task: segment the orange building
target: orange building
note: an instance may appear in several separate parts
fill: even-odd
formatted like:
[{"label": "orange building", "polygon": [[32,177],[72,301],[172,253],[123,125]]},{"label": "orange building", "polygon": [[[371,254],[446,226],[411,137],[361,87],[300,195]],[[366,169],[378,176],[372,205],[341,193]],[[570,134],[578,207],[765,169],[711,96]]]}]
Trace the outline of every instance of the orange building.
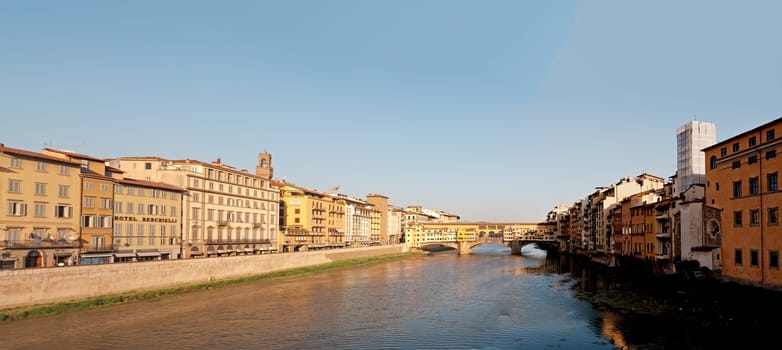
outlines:
[{"label": "orange building", "polygon": [[782,138],[775,137],[778,130],[782,135],[782,118],[773,121],[727,139],[704,149],[706,162],[706,204],[721,209],[722,257],[722,275],[727,279],[742,283],[777,288],[782,287],[782,274],[780,270],[779,253],[782,246],[782,230],[779,223],[779,208],[782,201],[782,195],[779,191],[778,178],[782,162],[777,155],[782,144]]}]

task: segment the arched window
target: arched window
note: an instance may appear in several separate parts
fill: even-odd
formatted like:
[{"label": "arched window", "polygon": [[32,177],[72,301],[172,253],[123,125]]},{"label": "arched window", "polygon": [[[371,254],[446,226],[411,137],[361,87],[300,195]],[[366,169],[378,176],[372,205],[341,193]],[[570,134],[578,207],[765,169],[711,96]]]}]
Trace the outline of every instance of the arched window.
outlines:
[{"label": "arched window", "polygon": [[715,156],[711,156],[710,161],[710,169],[715,169],[717,165],[717,157]]}]

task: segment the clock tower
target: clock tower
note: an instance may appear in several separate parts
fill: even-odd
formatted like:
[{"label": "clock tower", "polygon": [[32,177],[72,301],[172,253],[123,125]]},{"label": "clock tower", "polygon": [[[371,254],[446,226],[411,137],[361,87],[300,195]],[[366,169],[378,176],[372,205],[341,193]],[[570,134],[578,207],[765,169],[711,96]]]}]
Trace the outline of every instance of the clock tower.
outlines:
[{"label": "clock tower", "polygon": [[273,176],[273,169],[271,165],[272,157],[265,149],[264,152],[258,154],[258,162],[256,168],[256,175],[262,178],[267,180],[271,180]]}]

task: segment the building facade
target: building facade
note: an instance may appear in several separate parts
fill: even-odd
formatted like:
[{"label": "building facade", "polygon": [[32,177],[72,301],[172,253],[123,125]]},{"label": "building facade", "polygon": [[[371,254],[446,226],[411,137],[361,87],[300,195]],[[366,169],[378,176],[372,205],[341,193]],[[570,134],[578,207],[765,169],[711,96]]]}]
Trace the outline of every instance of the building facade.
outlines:
[{"label": "building facade", "polygon": [[279,251],[279,190],[270,184],[273,173],[270,153],[264,152],[258,154],[255,174],[222,163],[220,158],[210,163],[194,160],[171,160],[158,157],[124,157],[110,160],[111,166],[123,170],[128,177],[141,180],[162,183],[186,189],[182,207],[183,257],[189,258],[246,254],[259,254]]},{"label": "building facade", "polygon": [[82,195],[80,172],[82,163],[59,157],[8,147],[0,143],[0,183],[4,184],[0,192],[0,201],[4,207],[0,221],[0,268],[42,267],[77,264],[83,241],[80,227]]},{"label": "building facade", "polygon": [[721,221],[719,227],[707,224],[707,230],[715,230],[721,233],[722,266],[721,271],[723,277],[737,282],[774,288],[782,288],[782,273],[780,269],[779,255],[782,248],[782,230],[780,226],[779,212],[782,195],[779,190],[779,175],[782,168],[782,161],[778,155],[782,148],[782,138],[776,135],[782,133],[782,118],[780,118],[729,138],[704,149],[706,160],[706,180],[705,195],[706,205],[722,210]]}]

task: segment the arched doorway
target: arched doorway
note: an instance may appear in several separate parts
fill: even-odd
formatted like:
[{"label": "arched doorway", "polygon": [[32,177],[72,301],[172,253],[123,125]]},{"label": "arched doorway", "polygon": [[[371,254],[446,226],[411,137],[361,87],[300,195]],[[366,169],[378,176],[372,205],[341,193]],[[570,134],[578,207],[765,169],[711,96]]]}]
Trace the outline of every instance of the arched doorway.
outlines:
[{"label": "arched doorway", "polygon": [[36,267],[42,267],[43,265],[43,258],[40,252],[36,250],[34,251],[30,251],[26,257],[25,260],[25,268]]}]

